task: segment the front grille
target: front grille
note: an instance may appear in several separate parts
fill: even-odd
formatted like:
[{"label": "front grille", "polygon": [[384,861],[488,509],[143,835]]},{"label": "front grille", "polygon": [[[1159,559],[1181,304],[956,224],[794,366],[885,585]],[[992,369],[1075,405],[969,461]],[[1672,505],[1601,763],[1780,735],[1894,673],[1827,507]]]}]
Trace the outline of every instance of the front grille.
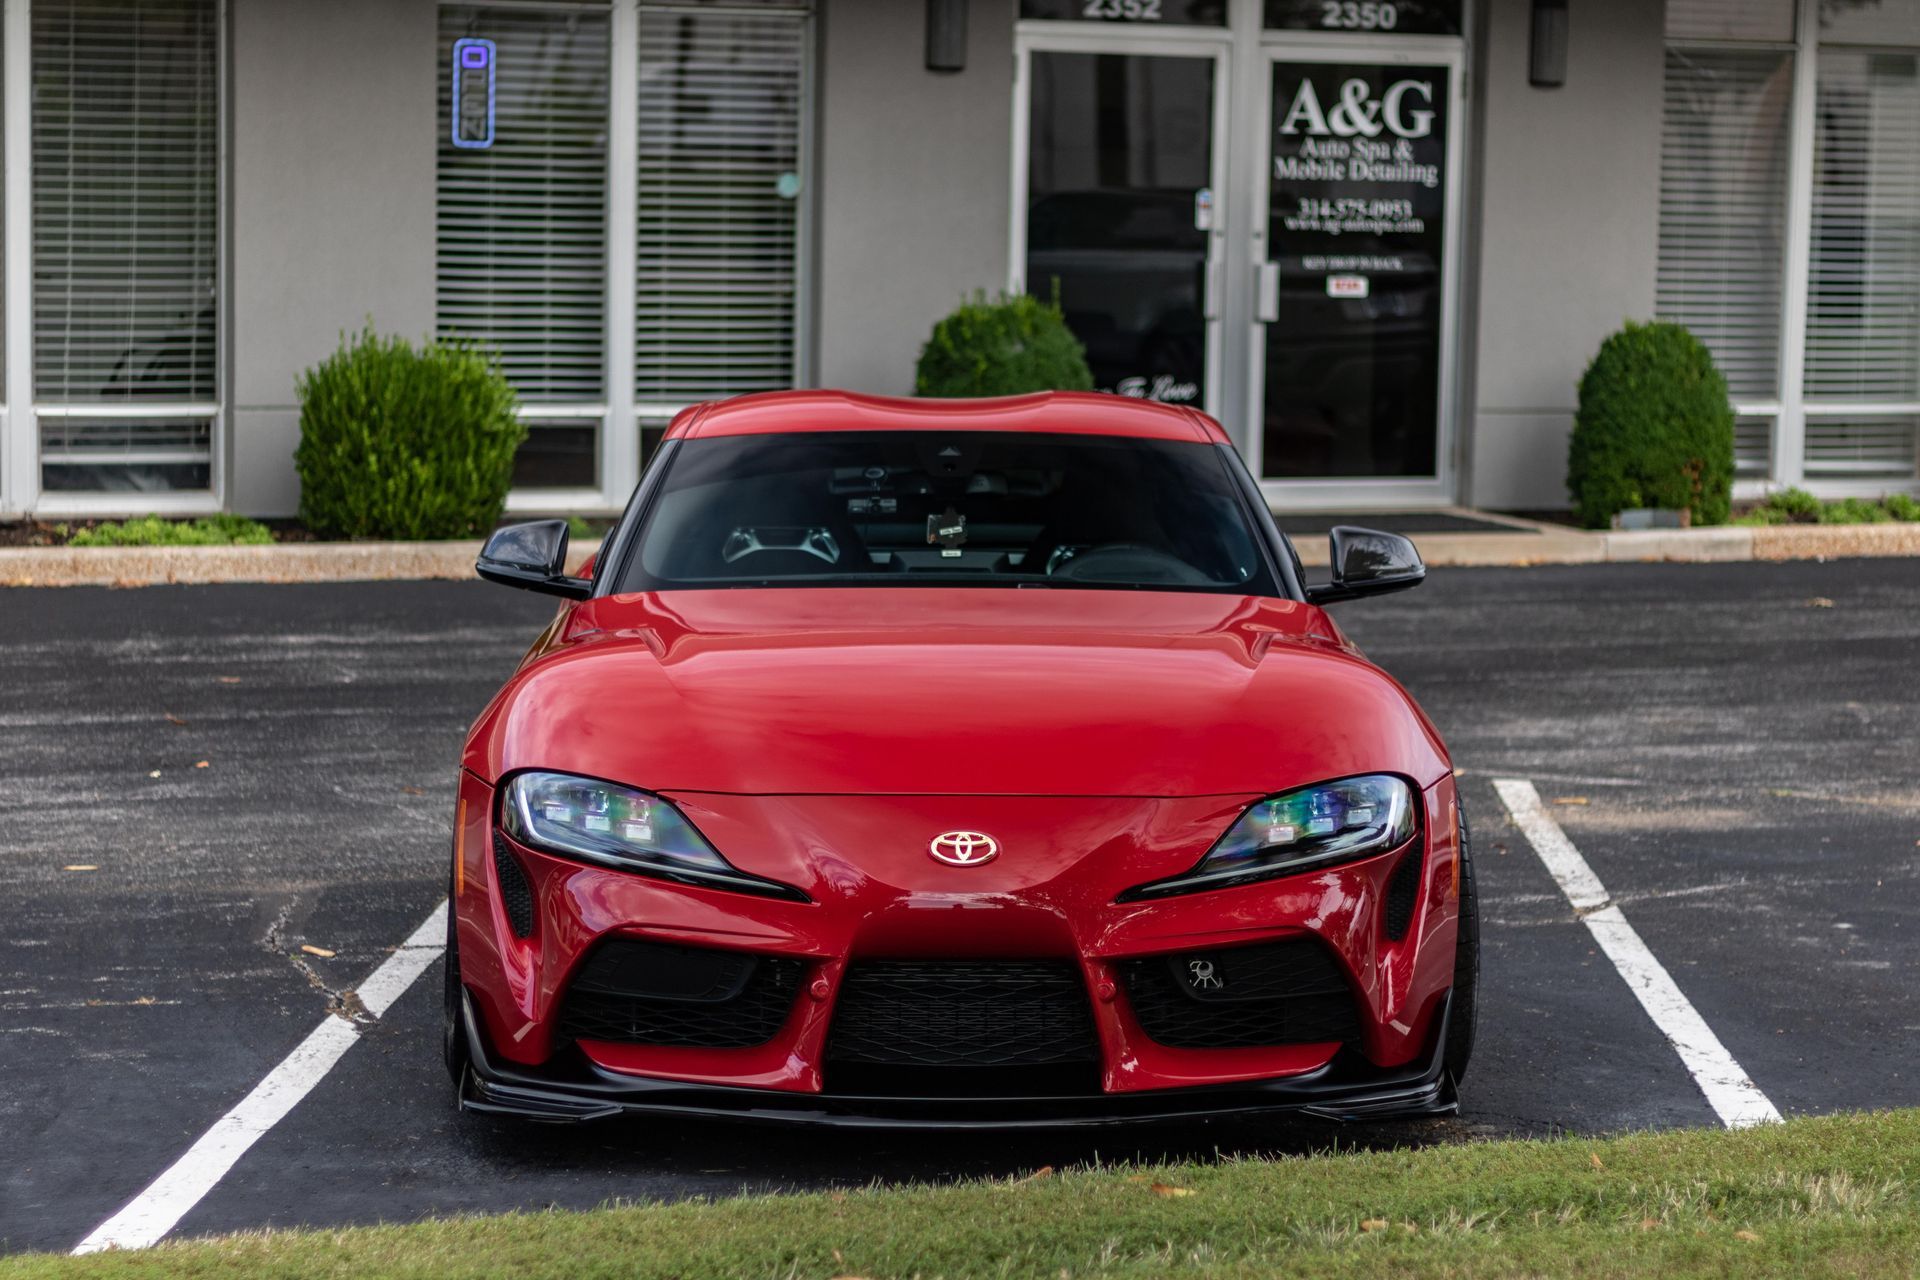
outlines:
[{"label": "front grille", "polygon": [[766,1043],[783,1027],[800,987],[804,964],[794,959],[618,939],[601,944],[581,966],[565,994],[559,1033],[566,1038],[646,1045],[737,1049]]},{"label": "front grille", "polygon": [[1079,966],[1067,961],[860,961],[849,968],[838,995],[828,1049],[829,1075],[836,1065],[942,1068],[1025,1068],[1098,1063],[1100,1055]]},{"label": "front grille", "polygon": [[1388,881],[1383,910],[1383,922],[1387,938],[1397,941],[1405,937],[1412,922],[1422,877],[1423,859],[1421,848],[1417,844],[1405,852]]},{"label": "front grille", "polygon": [[504,910],[515,936],[524,939],[531,935],[534,922],[534,910],[532,893],[524,872],[504,837],[496,833],[493,843],[494,863]]},{"label": "front grille", "polygon": [[1278,943],[1202,952],[1184,952],[1127,960],[1120,965],[1133,1012],[1148,1036],[1162,1045],[1187,1048],[1234,1048],[1351,1041],[1359,1037],[1358,1017],[1351,990],[1335,958],[1320,942],[1302,938]]}]

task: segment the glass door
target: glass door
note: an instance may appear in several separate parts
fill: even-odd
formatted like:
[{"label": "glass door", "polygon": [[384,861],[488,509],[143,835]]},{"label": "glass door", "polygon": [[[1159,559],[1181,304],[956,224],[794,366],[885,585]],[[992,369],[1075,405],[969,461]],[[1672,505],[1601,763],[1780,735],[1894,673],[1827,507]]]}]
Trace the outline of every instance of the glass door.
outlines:
[{"label": "glass door", "polygon": [[1024,154],[1016,169],[1014,284],[1043,299],[1058,299],[1070,328],[1083,344],[1098,390],[1207,409],[1217,404],[1219,263],[1224,242],[1218,183],[1224,134],[1224,51],[1219,41],[1139,40],[1128,36],[1043,36],[1022,40],[1018,111]]},{"label": "glass door", "polygon": [[1250,401],[1258,426],[1252,434],[1266,486],[1293,501],[1447,501],[1453,496],[1448,446],[1451,432],[1459,66],[1458,54],[1386,51],[1372,45],[1301,44],[1269,48],[1265,166],[1258,190],[1254,251],[1259,267]]}]

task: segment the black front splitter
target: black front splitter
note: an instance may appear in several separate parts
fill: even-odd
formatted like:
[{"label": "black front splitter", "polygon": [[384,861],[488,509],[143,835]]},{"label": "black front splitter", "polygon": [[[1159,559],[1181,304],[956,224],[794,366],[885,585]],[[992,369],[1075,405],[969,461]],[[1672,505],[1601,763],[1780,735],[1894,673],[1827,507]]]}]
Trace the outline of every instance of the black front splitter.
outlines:
[{"label": "black front splitter", "polygon": [[468,995],[462,1002],[462,1020],[469,1058],[458,1093],[464,1111],[567,1124],[624,1114],[667,1115],[790,1125],[939,1130],[1087,1127],[1288,1113],[1338,1121],[1364,1121],[1453,1114],[1458,1102],[1443,1060],[1451,996],[1436,1022],[1427,1055],[1404,1067],[1382,1070],[1346,1050],[1324,1067],[1304,1075],[1258,1082],[1117,1094],[1021,1097],[910,1097],[799,1093],[638,1077],[607,1071],[577,1056],[535,1071],[502,1063],[489,1052]]}]

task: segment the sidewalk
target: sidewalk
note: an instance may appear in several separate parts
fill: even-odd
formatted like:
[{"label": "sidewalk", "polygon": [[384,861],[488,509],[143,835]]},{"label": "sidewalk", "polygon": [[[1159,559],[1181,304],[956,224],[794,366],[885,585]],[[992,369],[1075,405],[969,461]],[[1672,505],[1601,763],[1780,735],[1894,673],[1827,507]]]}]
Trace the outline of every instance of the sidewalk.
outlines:
[{"label": "sidewalk", "polygon": [[[1381,523],[1412,538],[1428,566],[1513,566],[1603,563],[1777,561],[1855,557],[1920,556],[1920,523],[1845,525],[1727,526],[1681,530],[1589,531],[1491,513],[1457,509],[1442,514],[1451,522],[1471,519],[1482,526],[1470,532],[1451,527],[1429,531],[1393,526],[1421,524],[1418,516],[1383,517]],[[1305,564],[1319,568],[1329,563],[1326,539],[1288,528]],[[1366,515],[1340,516],[1342,522],[1366,525]],[[1284,524],[1297,527],[1308,518],[1290,515]]]},{"label": "sidewalk", "polygon": [[[1920,555],[1920,523],[1860,525],[1803,525],[1616,532],[1590,532],[1485,512],[1451,509],[1443,512],[1312,515],[1287,513],[1280,518],[1308,567],[1326,567],[1329,553],[1323,530],[1334,522],[1379,526],[1411,536],[1429,566],[1518,566],[1636,562],[1736,562]],[[482,544],[477,540],[440,542],[300,543],[235,547],[0,548],[0,586],[134,586],[236,582],[277,583],[470,578]],[[573,544],[578,557],[598,548],[597,540]]]}]

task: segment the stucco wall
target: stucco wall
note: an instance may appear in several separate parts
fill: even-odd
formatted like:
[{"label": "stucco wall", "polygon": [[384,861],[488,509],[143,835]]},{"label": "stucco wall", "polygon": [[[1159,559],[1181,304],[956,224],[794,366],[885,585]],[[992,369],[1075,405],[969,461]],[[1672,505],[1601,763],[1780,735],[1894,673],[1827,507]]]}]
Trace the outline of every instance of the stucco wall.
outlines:
[{"label": "stucco wall", "polygon": [[294,382],[296,374],[333,350],[343,329],[356,329],[370,317],[380,329],[419,337],[432,329],[434,291],[433,258],[436,9],[431,0],[232,0],[231,312],[233,403],[228,501],[233,510],[262,515],[291,514],[299,495],[291,459],[298,438]]},{"label": "stucco wall", "polygon": [[1467,483],[1463,498],[1481,507],[1565,508],[1565,459],[1578,378],[1604,336],[1625,321],[1652,315],[1657,251],[1664,0],[1610,0],[1604,5],[1573,5],[1567,84],[1559,89],[1535,89],[1528,84],[1529,0],[1488,0],[1476,95],[1478,203],[1471,398],[1466,405]]},{"label": "stucco wall", "polygon": [[816,381],[821,384],[882,393],[909,393],[919,349],[934,321],[973,289],[999,290],[1006,283],[1009,211],[1013,17],[1011,0],[970,0],[968,65],[962,73],[934,73],[923,69],[924,5],[916,0],[828,0],[822,7],[816,281]]}]

